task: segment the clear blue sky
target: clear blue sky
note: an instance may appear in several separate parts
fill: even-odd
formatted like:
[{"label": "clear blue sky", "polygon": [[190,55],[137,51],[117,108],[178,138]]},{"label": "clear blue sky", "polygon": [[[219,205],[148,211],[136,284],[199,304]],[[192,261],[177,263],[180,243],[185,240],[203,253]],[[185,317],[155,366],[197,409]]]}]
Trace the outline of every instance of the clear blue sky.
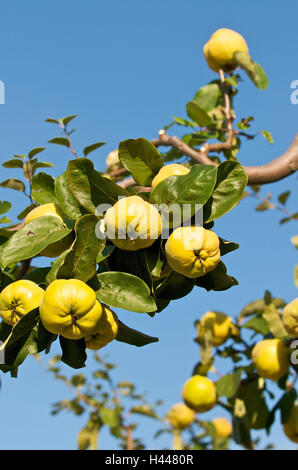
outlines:
[{"label": "clear blue sky", "polygon": [[[297,2],[252,1],[248,4],[228,0],[208,2],[173,0],[142,2],[135,0],[90,0],[83,2],[70,0],[45,2],[20,1],[2,2],[0,37],[0,78],[6,85],[6,104],[0,106],[0,153],[2,162],[16,153],[24,153],[36,146],[44,146],[49,139],[57,135],[55,127],[42,121],[48,117],[59,117],[78,113],[74,143],[78,151],[95,140],[109,143],[93,156],[97,169],[103,169],[106,154],[125,138],[155,138],[158,130],[170,121],[172,115],[185,116],[185,104],[199,88],[216,77],[205,65],[201,47],[218,27],[231,27],[245,36],[254,59],[262,64],[271,80],[267,91],[259,91],[245,77],[237,102],[236,111],[238,118],[255,115],[254,131],[265,129],[272,132],[275,142],[272,146],[260,136],[252,142],[244,142],[240,154],[242,164],[259,164],[267,162],[285,150],[297,131],[298,107],[290,103],[290,82],[298,78],[297,55]],[[280,215],[276,212],[254,213],[255,201],[246,198],[238,207],[216,223],[216,231],[223,237],[240,243],[240,249],[226,257],[230,273],[238,278],[240,285],[225,292],[212,293],[196,290],[184,300],[174,302],[154,319],[140,314],[120,312],[121,320],[161,339],[159,343],[138,350],[116,342],[106,348],[112,362],[117,363],[116,378],[134,381],[154,400],[166,396],[165,410],[180,398],[180,389],[198,359],[198,349],[193,341],[194,333],[193,322],[207,310],[217,309],[235,317],[244,305],[254,299],[262,297],[266,288],[289,301],[298,295],[292,280],[296,253],[288,238],[297,233],[296,222],[279,226]],[[0,393],[1,449],[71,449],[76,447],[76,434],[85,420],[66,414],[50,417],[50,404],[69,395],[68,391],[46,374],[35,360],[29,358],[21,369],[17,380],[2,375],[2,387]],[[57,175],[64,171],[69,157],[65,149],[49,145],[43,156],[55,164],[52,174]],[[297,177],[293,176],[284,181],[263,189],[276,195],[297,185]],[[24,202],[22,196],[10,190],[1,190],[1,200],[11,198],[14,205],[13,216],[20,211]],[[275,425],[272,439],[279,448],[295,448],[283,435],[280,425]],[[142,422],[141,435],[152,435],[154,428],[149,420]],[[105,432],[101,439],[101,448],[113,448],[113,441]],[[146,441],[151,448],[168,445],[167,437],[156,442],[150,438]],[[289,202],[289,209],[296,211],[297,187]],[[1,179],[12,176],[11,170],[1,169]],[[208,415],[213,416],[223,411],[217,410]]]}]

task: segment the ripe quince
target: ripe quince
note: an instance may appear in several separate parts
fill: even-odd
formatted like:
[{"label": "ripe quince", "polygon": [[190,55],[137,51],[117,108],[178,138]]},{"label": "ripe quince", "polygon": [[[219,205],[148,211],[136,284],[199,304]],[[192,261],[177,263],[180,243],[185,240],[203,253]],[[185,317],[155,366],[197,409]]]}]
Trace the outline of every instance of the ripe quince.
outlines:
[{"label": "ripe quince", "polygon": [[252,351],[252,359],[255,365],[257,371],[261,377],[277,381],[287,373],[290,365],[289,358],[289,351],[280,339],[275,338],[273,339],[266,339],[261,341],[255,345]]},{"label": "ripe quince", "polygon": [[167,414],[167,419],[171,424],[174,428],[180,429],[184,429],[190,426],[190,424],[194,421],[195,417],[195,412],[183,403],[176,403],[178,404],[174,404]]},{"label": "ripe quince", "polygon": [[186,405],[193,410],[199,413],[207,411],[214,407],[216,403],[216,388],[214,384],[211,380],[204,376],[199,375],[195,375],[188,379],[185,383],[182,390],[182,397]]},{"label": "ripe quince", "polygon": [[216,267],[220,260],[219,239],[215,233],[202,227],[194,226],[187,226],[185,227],[180,227],[174,230],[168,239],[165,245],[165,250],[168,263],[173,270],[189,278],[195,278],[203,276]]},{"label": "ripe quince", "polygon": [[115,339],[118,333],[118,318],[116,314],[110,309],[106,306],[102,304],[102,314],[98,326],[98,330],[91,335],[85,337],[86,346],[90,349],[94,350],[98,350],[105,346],[109,343]]},{"label": "ripe quince", "polygon": [[298,298],[296,298],[285,306],[283,312],[283,322],[286,329],[289,334],[298,337]]},{"label": "ripe quince", "polygon": [[151,246],[159,236],[161,234],[162,226],[161,216],[156,208],[138,196],[131,196],[126,198],[122,198],[112,207],[108,209],[104,217],[104,221],[107,235],[118,248],[129,251],[134,251]]},{"label": "ripe quince", "polygon": [[212,338],[214,346],[218,346],[224,343],[228,338],[232,330],[233,326],[232,318],[223,313],[215,311],[210,311],[203,315],[200,321],[200,329],[199,338],[202,338],[205,334],[207,329],[211,329],[213,338]]},{"label": "ripe quince", "polygon": [[106,163],[107,167],[113,167],[115,165],[119,164],[120,162],[118,155],[118,149],[114,149],[116,150],[111,151],[108,155],[106,159]]},{"label": "ripe quince", "polygon": [[212,70],[218,72],[220,68],[228,67],[230,70],[237,65],[235,63],[233,60],[234,53],[239,51],[248,53],[248,47],[244,38],[238,33],[230,29],[225,28],[221,28],[212,35],[209,40],[205,45],[203,49],[204,55],[208,65]]},{"label": "ripe quince", "polygon": [[298,443],[298,403],[295,403],[290,412],[287,422],[285,423],[283,428],[286,435],[290,440],[296,443]]},{"label": "ripe quince", "polygon": [[0,295],[0,315],[4,321],[6,323],[13,326],[23,317],[28,313],[39,306],[44,295],[44,290],[30,280],[20,280],[10,284],[3,289]]},{"label": "ripe quince", "polygon": [[71,279],[67,280],[59,279],[52,282],[45,291],[40,307],[40,316],[43,326],[50,332],[54,334],[59,334],[68,339],[80,339],[86,336],[95,334],[100,328],[100,322],[103,310],[103,307],[97,299],[94,290],[82,281],[77,279]]},{"label": "ripe quince", "polygon": [[[24,223],[26,224],[40,217],[45,216],[52,216],[57,217],[63,224],[63,213],[59,205],[54,203],[48,203],[37,207],[28,213],[25,219]],[[46,247],[40,254],[46,257],[57,257],[67,249],[69,248],[73,240],[71,234],[53,243]]]},{"label": "ripe quince", "polygon": [[162,167],[152,181],[152,189],[153,189],[162,181],[170,176],[178,176],[187,174],[190,170],[184,166],[180,164],[177,164],[173,163],[175,164],[170,164]]},{"label": "ripe quince", "polygon": [[216,430],[216,433],[218,437],[225,438],[229,437],[232,433],[233,432],[233,428],[231,423],[227,418],[223,417],[213,418],[212,422]]}]

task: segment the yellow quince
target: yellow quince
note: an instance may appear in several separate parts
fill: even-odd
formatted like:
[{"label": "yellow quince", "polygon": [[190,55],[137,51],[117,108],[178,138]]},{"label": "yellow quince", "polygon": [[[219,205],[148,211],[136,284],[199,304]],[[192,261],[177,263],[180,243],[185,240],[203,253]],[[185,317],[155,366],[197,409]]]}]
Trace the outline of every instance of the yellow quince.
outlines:
[{"label": "yellow quince", "polygon": [[42,300],[44,294],[44,290],[30,280],[20,280],[10,284],[3,289],[0,295],[0,315],[5,323],[13,326],[28,313],[39,306]]},{"label": "yellow quince", "polygon": [[86,345],[89,349],[96,350],[100,349],[115,339],[118,333],[118,318],[116,314],[106,306],[102,304],[102,314],[98,325],[98,329],[91,335],[87,335],[85,338]]},{"label": "yellow quince", "polygon": [[296,443],[298,443],[298,403],[295,403],[290,412],[287,422],[284,424],[283,428],[286,435],[290,440]]},{"label": "yellow quince", "polygon": [[245,39],[238,33],[230,29],[222,28],[215,32],[204,46],[203,50],[205,58],[209,67],[214,71],[218,72],[220,68],[228,67],[230,70],[236,66],[234,59],[234,53],[239,51],[248,53],[249,51]]},{"label": "yellow quince", "polygon": [[260,376],[264,378],[269,379],[276,381],[285,375],[288,371],[290,363],[289,359],[289,351],[280,339],[275,338],[273,339],[266,339],[261,341],[255,345],[252,351],[252,359],[255,365],[256,369]]},{"label": "yellow quince", "polygon": [[158,211],[155,207],[138,196],[131,196],[126,198],[122,198],[112,207],[105,212],[104,220],[107,237],[119,248],[129,251],[134,251],[151,246],[161,233],[162,227],[162,222],[161,217]]},{"label": "yellow quince", "polygon": [[43,326],[50,332],[54,334],[60,334],[64,337],[70,339],[80,339],[86,336],[91,335],[99,331],[103,307],[97,299],[94,290],[82,281],[77,279],[71,279],[67,280],[59,279],[52,282],[45,291],[40,307],[40,316]]},{"label": "yellow quince", "polygon": [[188,379],[185,383],[182,389],[182,397],[186,405],[190,408],[199,413],[207,411],[214,407],[216,403],[216,388],[214,384],[211,380],[204,376],[199,375],[195,375]]},{"label": "yellow quince", "polygon": [[165,245],[165,250],[168,263],[173,270],[189,278],[195,278],[203,276],[216,267],[220,260],[219,239],[215,233],[202,227],[194,226],[187,226],[185,227],[180,227],[174,230],[168,239]]},{"label": "yellow quince", "polygon": [[225,438],[229,437],[232,433],[233,432],[233,428],[231,423],[227,418],[223,417],[213,418],[212,422],[215,428],[217,436],[221,438]]},{"label": "yellow quince", "polygon": [[154,189],[160,182],[164,180],[170,176],[178,176],[187,174],[190,170],[184,166],[180,164],[177,164],[173,163],[175,164],[170,164],[162,167],[152,181],[152,189]]},{"label": "yellow quince", "polygon": [[195,417],[195,412],[183,403],[178,403],[173,405],[171,409],[168,412],[166,417],[173,427],[179,429],[184,429],[190,426],[190,424],[194,421]]},{"label": "yellow quince", "polygon": [[200,321],[200,328],[199,339],[205,335],[207,329],[210,329],[212,332],[212,340],[214,345],[218,346],[224,343],[228,338],[232,330],[233,326],[232,318],[223,313],[214,311],[210,311],[203,315]]}]

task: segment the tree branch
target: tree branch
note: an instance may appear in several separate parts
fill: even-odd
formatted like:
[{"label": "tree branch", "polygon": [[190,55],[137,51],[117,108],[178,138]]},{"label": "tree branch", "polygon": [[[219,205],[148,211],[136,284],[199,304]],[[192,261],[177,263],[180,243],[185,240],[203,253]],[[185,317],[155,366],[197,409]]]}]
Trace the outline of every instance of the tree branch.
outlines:
[{"label": "tree branch", "polygon": [[[298,168],[298,134],[296,134],[295,138],[290,146],[284,154],[267,164],[258,166],[243,166],[248,176],[248,184],[263,184],[272,183],[282,179],[294,173]],[[170,137],[163,131],[159,131],[159,139],[153,139],[152,141],[155,146],[171,146],[178,149],[182,154],[188,156],[198,163],[216,166],[216,163],[209,159],[207,149],[209,151],[211,146],[206,148],[206,144],[201,147],[201,149],[197,150],[182,142],[179,138],[174,136]],[[220,143],[218,144],[222,146],[224,144]]]}]

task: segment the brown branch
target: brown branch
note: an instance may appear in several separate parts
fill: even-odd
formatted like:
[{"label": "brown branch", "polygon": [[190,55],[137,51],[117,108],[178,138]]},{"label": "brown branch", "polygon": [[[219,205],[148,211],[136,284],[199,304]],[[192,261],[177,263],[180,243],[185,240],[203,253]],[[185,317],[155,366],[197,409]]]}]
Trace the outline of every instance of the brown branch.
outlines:
[{"label": "brown branch", "polygon": [[75,158],[79,158],[79,157],[74,148],[70,137],[70,133],[67,130],[67,129],[66,125],[62,124],[64,123],[60,121],[59,123],[59,127],[63,130],[64,133],[66,138],[67,138],[69,145],[68,147],[70,151],[75,157]]},{"label": "brown branch", "polygon": [[31,258],[28,259],[24,260],[23,260],[19,268],[19,270],[16,277],[16,280],[19,280],[23,278],[28,271],[31,262]]},{"label": "brown branch", "polygon": [[[243,166],[248,176],[248,184],[263,184],[272,183],[282,179],[294,173],[298,168],[298,134],[296,134],[295,138],[290,146],[283,155],[273,160],[267,164],[258,166]],[[153,139],[152,142],[157,146],[171,146],[177,148],[182,154],[191,157],[196,163],[211,165],[216,165],[206,154],[206,144],[202,146],[200,150],[196,150],[184,143],[177,137],[170,137],[164,132],[160,131],[160,135],[158,139]]]}]

